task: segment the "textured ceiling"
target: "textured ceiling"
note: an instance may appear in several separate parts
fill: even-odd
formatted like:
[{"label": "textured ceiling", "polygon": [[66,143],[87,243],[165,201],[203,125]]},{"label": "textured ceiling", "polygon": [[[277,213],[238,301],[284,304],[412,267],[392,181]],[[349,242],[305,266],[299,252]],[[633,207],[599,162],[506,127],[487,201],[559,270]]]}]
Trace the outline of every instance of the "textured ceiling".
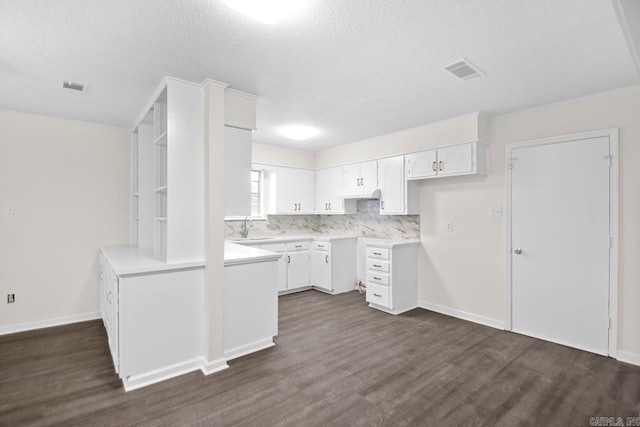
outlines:
[{"label": "textured ceiling", "polygon": [[[164,75],[197,82],[209,78],[229,83],[233,88],[260,95],[255,141],[315,151],[471,112],[502,113],[640,83],[640,79],[612,0],[307,0],[299,14],[276,26],[267,26],[228,9],[222,0],[0,0],[0,108],[50,115],[129,128]],[[439,68],[464,56],[487,75],[467,81],[460,81]],[[278,135],[277,127],[292,123],[304,123],[319,127],[321,134],[308,141],[288,141]],[[89,83],[86,95],[60,89],[62,79]],[[639,20],[627,19],[629,26]]]}]

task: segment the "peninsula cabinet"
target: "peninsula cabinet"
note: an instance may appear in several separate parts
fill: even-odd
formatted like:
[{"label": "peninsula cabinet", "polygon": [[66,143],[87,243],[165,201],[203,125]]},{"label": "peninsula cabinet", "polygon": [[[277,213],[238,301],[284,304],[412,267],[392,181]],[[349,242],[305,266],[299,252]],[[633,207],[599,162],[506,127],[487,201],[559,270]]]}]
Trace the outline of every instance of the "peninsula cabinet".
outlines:
[{"label": "peninsula cabinet", "polygon": [[488,162],[488,145],[482,141],[472,142],[459,144],[408,154],[406,157],[406,165],[407,167],[406,176],[408,180],[463,175],[483,175],[487,174]]},{"label": "peninsula cabinet", "polygon": [[143,248],[151,248],[155,257],[164,262],[176,262],[203,257],[204,237],[204,106],[202,86],[170,78],[165,78],[142,115],[132,134],[131,147],[131,244]]},{"label": "peninsula cabinet", "polygon": [[325,292],[332,294],[342,293],[354,290],[356,286],[356,254],[357,250],[355,237],[348,238],[335,238],[328,240],[314,240],[312,244],[311,261],[311,275],[313,288]]},{"label": "peninsula cabinet", "polygon": [[155,258],[151,249],[140,250],[129,245],[102,247],[99,252],[100,268],[100,308],[115,369],[122,381],[127,391],[151,384],[173,376],[202,368],[202,339],[204,284],[204,264],[198,262],[175,264],[162,263]]},{"label": "peninsula cabinet", "polygon": [[377,167],[377,160],[342,166],[343,176],[343,193],[356,193],[376,190],[378,187],[377,176],[378,178]]},{"label": "peninsula cabinet", "polygon": [[419,241],[396,241],[380,239],[366,239],[366,300],[371,307],[392,314],[399,314],[417,307],[418,303],[418,255]]}]

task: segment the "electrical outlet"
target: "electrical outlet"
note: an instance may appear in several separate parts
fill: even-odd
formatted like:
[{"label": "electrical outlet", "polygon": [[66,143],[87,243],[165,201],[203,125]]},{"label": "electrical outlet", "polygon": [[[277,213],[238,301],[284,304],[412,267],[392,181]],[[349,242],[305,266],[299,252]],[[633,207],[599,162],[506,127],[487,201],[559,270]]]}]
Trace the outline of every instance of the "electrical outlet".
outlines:
[{"label": "electrical outlet", "polygon": [[12,203],[10,203],[6,205],[5,208],[6,215],[12,216],[15,215],[15,205]]},{"label": "electrical outlet", "polygon": [[7,294],[7,302],[8,304],[13,303],[15,303],[15,294]]},{"label": "electrical outlet", "polygon": [[492,206],[490,212],[490,217],[501,217],[502,215],[502,206]]},{"label": "electrical outlet", "polygon": [[451,220],[447,222],[445,226],[445,231],[450,232],[454,231],[453,230],[453,221]]}]

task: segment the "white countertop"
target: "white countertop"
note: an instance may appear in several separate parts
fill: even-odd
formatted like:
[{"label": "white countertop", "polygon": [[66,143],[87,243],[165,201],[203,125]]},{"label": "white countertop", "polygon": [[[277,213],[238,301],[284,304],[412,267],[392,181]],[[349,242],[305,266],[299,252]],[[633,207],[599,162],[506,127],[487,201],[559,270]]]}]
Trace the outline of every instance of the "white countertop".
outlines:
[{"label": "white countertop", "polygon": [[368,238],[360,238],[364,241],[365,245],[368,245],[385,248],[389,248],[407,246],[417,246],[421,244],[420,240],[404,240],[390,239]]},{"label": "white countertop", "polygon": [[129,245],[116,245],[112,246],[102,246],[100,250],[113,269],[114,273],[119,276],[144,273],[149,273],[190,268],[204,267],[206,261],[202,260],[198,260],[170,263],[164,263],[153,256],[153,249],[141,249],[135,246]]},{"label": "white countertop", "polygon": [[251,263],[262,262],[277,260],[282,256],[282,254],[249,246],[226,241],[224,251],[224,262],[225,266]]},{"label": "white countertop", "polygon": [[313,240],[328,241],[346,239],[355,239],[357,236],[345,235],[310,234],[301,234],[297,235],[280,235],[265,237],[261,236],[251,237],[244,239],[229,239],[225,242],[236,243],[247,246],[252,245],[257,245],[265,243],[279,243],[304,240]]}]

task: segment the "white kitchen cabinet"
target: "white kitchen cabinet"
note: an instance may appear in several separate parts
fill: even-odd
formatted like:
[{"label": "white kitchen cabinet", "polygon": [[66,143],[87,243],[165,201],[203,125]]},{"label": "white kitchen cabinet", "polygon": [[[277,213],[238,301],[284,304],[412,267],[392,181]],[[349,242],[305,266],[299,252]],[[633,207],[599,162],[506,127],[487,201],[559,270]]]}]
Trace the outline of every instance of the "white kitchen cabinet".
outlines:
[{"label": "white kitchen cabinet", "polygon": [[293,168],[279,167],[276,170],[277,178],[276,176],[275,214],[313,214],[315,198],[314,195],[314,171],[310,170]]},{"label": "white kitchen cabinet", "polygon": [[230,167],[225,167],[224,176],[224,183],[225,187],[224,196],[224,208],[226,217],[243,217],[251,215],[251,160],[252,134],[251,130],[225,126],[224,145],[224,163]]},{"label": "white kitchen cabinet", "polygon": [[131,137],[131,243],[141,248],[152,248],[155,257],[164,262],[177,262],[188,259],[203,258],[204,232],[204,102],[202,86],[166,77],[143,112]]},{"label": "white kitchen cabinet", "polygon": [[369,239],[366,243],[366,300],[371,307],[392,314],[399,314],[417,307],[418,303],[418,255],[419,241],[391,241],[376,239]]},{"label": "white kitchen cabinet", "polygon": [[357,193],[365,191],[372,191],[378,188],[378,184],[377,179],[378,175],[377,170],[377,160],[342,166],[343,176],[343,193]]},{"label": "white kitchen cabinet", "polygon": [[314,288],[328,293],[335,294],[354,290],[356,285],[356,238],[338,238],[340,239],[322,240],[314,240],[312,244],[311,265],[311,276],[312,284]]},{"label": "white kitchen cabinet", "polygon": [[202,301],[204,294],[204,264],[200,263],[184,263],[172,265],[160,262],[154,257],[151,249],[142,250],[128,246],[108,246],[100,249],[101,271],[100,278],[103,288],[100,305],[115,369],[122,380],[127,391],[160,381],[169,377],[201,368],[203,310]]},{"label": "white kitchen cabinet", "polygon": [[355,214],[357,209],[356,200],[345,200],[338,197],[342,190],[342,184],[343,176],[341,167],[332,167],[334,168],[322,169],[315,172],[315,213],[320,214]]},{"label": "white kitchen cabinet", "polygon": [[488,147],[486,143],[479,141],[452,145],[410,154],[407,155],[407,173],[406,175],[408,180],[463,175],[486,174],[488,166]]},{"label": "white kitchen cabinet", "polygon": [[252,244],[248,240],[249,246],[257,246],[259,248],[283,254],[278,263],[278,292],[282,294],[310,288],[311,259],[310,254],[310,240],[302,240],[300,241],[280,242]]},{"label": "white kitchen cabinet", "polygon": [[405,156],[397,156],[378,160],[378,179],[380,190],[380,214],[394,215],[419,214],[419,199],[417,183],[405,180]]}]

